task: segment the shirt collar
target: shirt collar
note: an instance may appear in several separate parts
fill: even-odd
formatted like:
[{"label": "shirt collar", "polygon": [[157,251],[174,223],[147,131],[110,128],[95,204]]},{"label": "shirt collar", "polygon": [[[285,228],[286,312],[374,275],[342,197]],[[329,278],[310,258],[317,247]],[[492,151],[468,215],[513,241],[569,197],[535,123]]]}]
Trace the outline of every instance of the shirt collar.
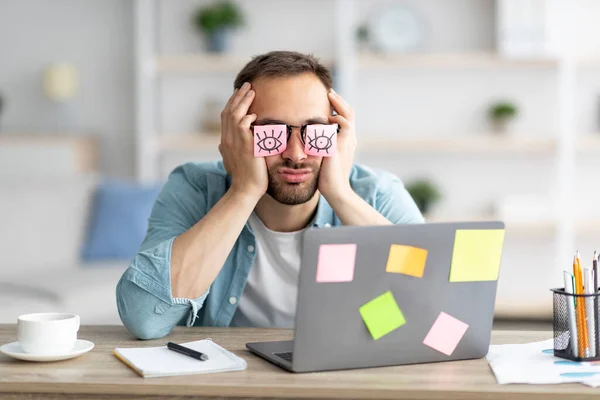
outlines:
[{"label": "shirt collar", "polygon": [[312,222],[312,226],[320,228],[327,224],[330,226],[333,224],[333,210],[323,195],[319,195],[319,201],[316,214]]}]

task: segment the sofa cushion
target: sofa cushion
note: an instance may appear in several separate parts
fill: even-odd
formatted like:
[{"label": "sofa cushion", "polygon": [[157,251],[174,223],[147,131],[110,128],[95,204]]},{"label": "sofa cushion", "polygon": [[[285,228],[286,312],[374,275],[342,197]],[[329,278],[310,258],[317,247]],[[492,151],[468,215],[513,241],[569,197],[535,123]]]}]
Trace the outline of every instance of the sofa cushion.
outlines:
[{"label": "sofa cushion", "polygon": [[82,261],[118,259],[129,259],[135,256],[145,236],[149,217],[156,198],[160,190],[160,185],[146,186],[128,182],[108,181],[99,185],[95,194],[85,243],[82,252]]}]

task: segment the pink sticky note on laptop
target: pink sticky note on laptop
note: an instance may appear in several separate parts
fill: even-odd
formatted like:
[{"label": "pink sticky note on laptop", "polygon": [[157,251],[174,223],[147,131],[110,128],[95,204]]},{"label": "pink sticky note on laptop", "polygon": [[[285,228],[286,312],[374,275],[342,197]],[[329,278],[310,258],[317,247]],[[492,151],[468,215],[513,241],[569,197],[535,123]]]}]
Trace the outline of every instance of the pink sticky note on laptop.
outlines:
[{"label": "pink sticky note on laptop", "polygon": [[337,124],[327,125],[320,125],[309,125],[306,127],[305,138],[305,147],[304,152],[308,155],[327,157],[330,157],[334,155],[336,151],[337,139],[337,130],[338,126]]},{"label": "pink sticky note on laptop", "polygon": [[286,125],[264,125],[260,126],[254,126],[254,157],[262,157],[276,155],[284,152],[287,146],[287,130]]},{"label": "pink sticky note on laptop", "polygon": [[422,343],[440,352],[449,356],[452,355],[468,328],[468,324],[465,323],[443,312],[441,312]]},{"label": "pink sticky note on laptop", "polygon": [[321,283],[326,282],[352,282],[354,273],[356,253],[357,248],[356,244],[328,244],[326,245],[321,245],[319,250],[316,281]]}]

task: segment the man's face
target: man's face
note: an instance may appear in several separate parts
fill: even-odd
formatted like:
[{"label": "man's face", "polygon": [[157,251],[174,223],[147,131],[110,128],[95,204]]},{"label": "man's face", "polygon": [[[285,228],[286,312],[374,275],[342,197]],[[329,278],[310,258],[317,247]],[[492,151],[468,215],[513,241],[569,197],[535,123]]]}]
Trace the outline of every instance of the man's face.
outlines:
[{"label": "man's face", "polygon": [[[287,124],[297,126],[312,123],[329,124],[328,117],[331,113],[331,108],[327,94],[327,89],[315,75],[309,73],[297,76],[276,78],[261,78],[251,83],[256,95],[248,113],[254,113],[258,116],[254,124]],[[284,153],[265,157],[268,169],[269,179],[267,193],[277,201],[287,205],[296,205],[304,203],[313,198],[318,187],[318,179],[322,157],[308,156],[304,153],[304,146],[301,140],[300,128],[294,128]]]}]

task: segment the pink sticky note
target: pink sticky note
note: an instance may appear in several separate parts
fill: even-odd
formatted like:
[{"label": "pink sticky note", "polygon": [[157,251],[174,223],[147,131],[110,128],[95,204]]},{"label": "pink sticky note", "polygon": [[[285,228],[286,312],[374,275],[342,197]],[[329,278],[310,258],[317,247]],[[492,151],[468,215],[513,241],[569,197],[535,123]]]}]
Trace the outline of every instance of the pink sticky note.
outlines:
[{"label": "pink sticky note", "polygon": [[452,354],[468,328],[468,324],[465,323],[443,312],[441,312],[422,343],[440,352],[449,356]]},{"label": "pink sticky note", "polygon": [[324,282],[349,282],[353,280],[357,244],[329,244],[329,245],[320,245],[319,252],[317,270],[316,281],[321,283]]},{"label": "pink sticky note", "polygon": [[276,155],[284,152],[287,146],[287,126],[282,124],[283,125],[270,125],[254,126],[254,156],[257,157]]},{"label": "pink sticky note", "polygon": [[337,130],[338,126],[337,124],[327,125],[317,125],[308,125],[306,128],[305,147],[304,152],[308,155],[328,157],[332,156],[335,154],[337,142]]}]

